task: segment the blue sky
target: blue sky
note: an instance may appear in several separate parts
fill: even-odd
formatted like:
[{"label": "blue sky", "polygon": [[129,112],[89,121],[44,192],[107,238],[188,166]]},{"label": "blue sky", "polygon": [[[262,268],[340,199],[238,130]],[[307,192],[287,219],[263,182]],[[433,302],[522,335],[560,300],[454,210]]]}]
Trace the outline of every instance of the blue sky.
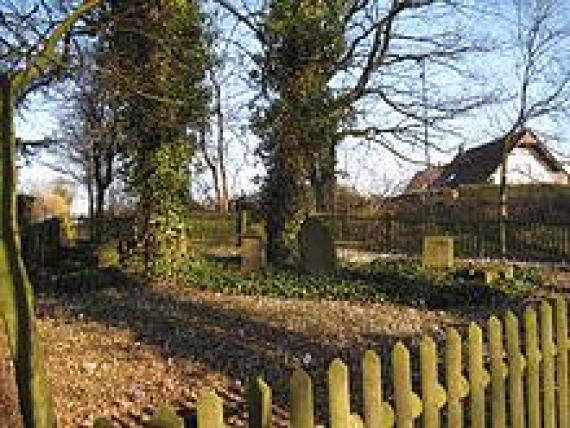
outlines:
[{"label": "blue sky", "polygon": [[[253,93],[243,85],[242,75],[235,70],[248,70],[247,60],[227,46],[219,46],[230,60],[225,69],[228,84],[223,90],[225,95],[224,108],[230,120],[227,132],[231,192],[235,194],[254,189],[253,177],[262,173],[262,169],[253,155],[253,151],[257,143],[254,136],[247,132],[248,113],[243,107]],[[338,153],[339,169],[348,173],[341,179],[347,184],[365,192],[382,193],[398,184],[403,184],[421,165],[410,163],[392,154],[373,142],[353,139],[341,144]],[[501,48],[493,52],[471,58],[466,64],[469,70],[478,76],[478,81],[463,81],[455,74],[433,64],[427,63],[428,99],[446,91],[457,93],[463,90],[473,90],[474,85],[480,85],[479,89],[498,88],[505,93],[515,90],[520,80],[519,51],[503,44]],[[437,163],[445,162],[454,156],[460,143],[467,147],[485,142],[501,134],[510,124],[516,112],[516,101],[483,108],[454,122],[455,135],[432,136],[430,141],[441,147],[441,152],[431,151],[432,162]],[[517,12],[510,0],[498,0],[496,12],[501,16],[473,18],[478,14],[467,15],[453,25],[473,28],[473,32],[480,37],[492,37],[503,42],[517,40],[518,19]],[[35,139],[51,135],[58,130],[58,111],[63,106],[40,95],[33,98],[17,122],[17,133],[24,138]],[[545,137],[545,141],[561,158],[570,157],[570,123],[567,111],[564,115],[548,116],[532,121],[528,125]],[[56,175],[42,164],[47,158],[41,157],[21,170],[21,187],[25,190],[39,189]],[[558,70],[562,73],[570,72],[570,38],[566,43],[554,48],[545,66],[549,71],[556,70],[556,59],[567,59],[566,65],[562,64]],[[359,119],[364,122],[377,123],[384,112],[371,102],[363,106],[365,114]],[[570,2],[563,2],[554,24],[570,30]],[[406,157],[424,161],[423,147],[397,147]],[[418,68],[409,73],[418,73],[418,78],[411,78],[401,82],[394,81],[394,85],[405,84],[417,91],[421,90]],[[74,208],[76,212],[85,211],[86,203],[83,190],[78,189],[78,198]],[[234,33],[250,46],[254,46],[245,30],[239,29]],[[207,177],[203,177],[195,188],[197,192],[207,188]],[[543,86],[541,82],[536,82],[534,93],[540,97]]]}]

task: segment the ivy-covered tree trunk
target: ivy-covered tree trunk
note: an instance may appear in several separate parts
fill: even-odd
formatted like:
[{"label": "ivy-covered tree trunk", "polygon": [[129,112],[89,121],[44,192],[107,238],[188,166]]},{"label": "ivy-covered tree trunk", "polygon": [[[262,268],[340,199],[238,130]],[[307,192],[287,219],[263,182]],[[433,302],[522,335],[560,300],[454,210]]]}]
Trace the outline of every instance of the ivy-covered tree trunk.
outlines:
[{"label": "ivy-covered tree trunk", "polygon": [[0,191],[0,305],[12,355],[15,365],[20,407],[24,422],[26,428],[50,428],[56,426],[49,388],[42,362],[42,356],[38,336],[35,325],[33,295],[31,286],[22,260],[16,216],[16,195],[15,140],[14,125],[15,95],[9,75],[0,75],[0,81],[2,96],[2,117],[0,167],[1,172]]}]

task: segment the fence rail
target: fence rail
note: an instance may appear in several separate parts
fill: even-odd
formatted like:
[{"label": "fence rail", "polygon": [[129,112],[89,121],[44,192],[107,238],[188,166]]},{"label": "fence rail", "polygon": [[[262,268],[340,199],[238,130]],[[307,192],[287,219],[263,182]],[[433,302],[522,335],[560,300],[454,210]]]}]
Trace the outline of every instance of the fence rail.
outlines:
[{"label": "fence rail", "polygon": [[[328,425],[332,428],[371,428],[384,427],[411,428],[417,426],[428,428],[451,427],[492,428],[567,428],[569,423],[568,380],[568,352],[569,348],[567,306],[566,299],[558,298],[553,305],[545,300],[537,309],[528,306],[521,321],[510,311],[502,320],[495,316],[490,317],[485,327],[471,322],[464,339],[455,328],[448,328],[443,349],[439,350],[436,341],[427,335],[422,338],[419,348],[419,366],[415,365],[408,348],[401,341],[395,345],[386,364],[380,355],[369,349],[362,358],[362,408],[359,414],[351,408],[349,369],[339,358],[333,361],[328,371]],[[290,409],[289,423],[292,428],[315,428],[315,417],[313,383],[309,374],[302,369],[297,369],[290,378]],[[261,378],[257,378],[248,387],[249,428],[269,428],[273,424],[271,387]],[[212,389],[203,389],[200,394],[197,405],[197,428],[220,428],[224,427],[223,402]],[[162,407],[148,426],[161,427],[184,427],[184,422],[170,410]],[[383,377],[386,373],[391,381],[391,391],[385,391]]]},{"label": "fence rail", "polygon": [[[423,236],[432,233],[446,234],[454,237],[456,255],[467,258],[484,257],[497,258],[502,256],[499,230],[500,226],[499,220],[460,220],[448,219],[432,220],[398,217],[363,217],[347,215],[319,214],[316,216],[328,225],[338,246],[343,247],[353,247],[373,251],[411,255],[420,255],[422,250]],[[514,260],[537,261],[561,261],[570,260],[570,222],[531,222],[518,219],[509,219],[506,224],[507,238],[507,256]]]}]

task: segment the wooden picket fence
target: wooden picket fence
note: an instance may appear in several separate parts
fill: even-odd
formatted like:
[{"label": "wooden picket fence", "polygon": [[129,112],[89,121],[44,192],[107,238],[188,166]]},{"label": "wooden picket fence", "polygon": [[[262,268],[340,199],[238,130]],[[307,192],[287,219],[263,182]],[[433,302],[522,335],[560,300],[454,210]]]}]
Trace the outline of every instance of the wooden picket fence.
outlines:
[{"label": "wooden picket fence", "polygon": [[[448,328],[443,352],[439,355],[436,342],[429,336],[422,337],[419,349],[419,374],[412,377],[410,352],[401,341],[392,348],[390,368],[392,391],[389,398],[383,389],[382,375],[389,370],[383,367],[380,355],[373,351],[367,351],[362,360],[362,414],[355,413],[351,408],[348,368],[340,359],[333,360],[328,371],[328,384],[329,426],[333,428],[411,428],[417,426],[436,428],[441,426],[481,428],[489,426],[495,428],[568,428],[570,412],[568,392],[568,354],[569,346],[566,299],[559,297],[552,303],[542,301],[537,311],[531,306],[525,310],[522,322],[510,311],[502,320],[495,316],[489,318],[485,331],[476,323],[470,323],[465,344],[457,329]],[[295,428],[312,428],[316,427],[313,386],[310,376],[302,369],[297,369],[292,375],[290,382],[290,427]],[[258,378],[248,387],[249,428],[268,428],[272,426],[272,391],[262,378]],[[204,389],[200,394],[197,405],[197,427],[202,428],[224,428],[223,402],[212,389]],[[149,423],[149,427],[184,427],[184,421],[171,410],[163,406]],[[96,427],[112,426],[101,419]],[[484,345],[484,333],[488,339]],[[439,369],[443,365],[443,374]]]}]

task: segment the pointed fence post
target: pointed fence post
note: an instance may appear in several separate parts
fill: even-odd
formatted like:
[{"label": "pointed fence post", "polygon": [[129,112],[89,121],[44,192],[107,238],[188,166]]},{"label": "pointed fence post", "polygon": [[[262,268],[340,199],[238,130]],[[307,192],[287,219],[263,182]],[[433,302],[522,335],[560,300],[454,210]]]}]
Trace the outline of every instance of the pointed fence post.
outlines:
[{"label": "pointed fence post", "polygon": [[314,428],[314,408],[312,383],[308,374],[303,369],[297,369],[293,374],[290,381],[291,399],[291,428]]},{"label": "pointed fence post", "polygon": [[562,297],[558,297],[556,301],[556,333],[557,355],[557,368],[558,390],[558,424],[559,428],[568,428],[568,382],[562,380],[568,380],[568,346],[567,307],[566,300]]},{"label": "pointed fence post", "polygon": [[165,405],[161,405],[154,414],[149,422],[145,426],[148,428],[184,428],[184,422],[183,418],[179,417],[173,409]]},{"label": "pointed fence post", "polygon": [[197,408],[197,412],[198,428],[223,428],[224,424],[223,419],[223,402],[214,391],[208,388],[204,388],[201,392],[199,396]]},{"label": "pointed fence post", "polygon": [[491,316],[488,321],[491,374],[491,390],[492,428],[506,428],[506,400],[505,381],[508,371],[504,361],[504,350],[502,334],[502,327],[501,322],[496,316]]},{"label": "pointed fence post", "polygon": [[512,312],[508,312],[505,319],[507,346],[507,356],[509,371],[509,382],[510,424],[511,428],[524,428],[524,399],[523,379],[525,364],[525,359],[520,350],[519,331],[518,319]]},{"label": "pointed fence post", "polygon": [[533,308],[529,307],[525,310],[524,317],[525,341],[525,348],[527,364],[527,398],[526,403],[528,410],[528,428],[541,428],[540,399],[540,368],[541,356],[538,343],[539,343],[536,311]]},{"label": "pointed fence post", "polygon": [[349,379],[347,366],[339,359],[335,359],[331,364],[328,373],[328,385],[329,403],[330,425],[331,428],[348,428],[351,417],[350,412]]},{"label": "pointed fence post", "polygon": [[420,348],[421,384],[422,389],[423,415],[423,424],[424,428],[440,428],[440,409],[445,405],[446,395],[444,388],[438,383],[438,376],[437,361],[438,361],[436,344],[432,338],[428,336],[424,336],[421,343]]},{"label": "pointed fence post", "polygon": [[271,390],[261,377],[256,377],[255,379],[251,380],[247,390],[249,428],[270,428],[272,425],[272,394]]},{"label": "pointed fence post", "polygon": [[405,346],[399,341],[394,347],[392,354],[393,377],[394,389],[395,412],[396,428],[413,428],[414,420],[421,414],[422,408],[422,404],[418,396],[413,392],[411,382],[410,361],[409,352]]},{"label": "pointed fence post", "polygon": [[553,338],[553,330],[552,307],[548,302],[543,301],[540,308],[541,318],[540,316],[541,326],[541,346],[543,358],[542,372],[543,388],[543,428],[555,428],[556,424],[555,411],[556,413],[555,396],[555,361],[556,349]]},{"label": "pointed fence post", "polygon": [[448,399],[447,411],[448,411],[447,419],[449,427],[458,428],[463,427],[463,409],[462,400],[469,394],[469,385],[462,373],[462,359],[461,338],[457,330],[451,328],[447,330],[446,353],[445,357],[446,365],[446,384]]},{"label": "pointed fence post", "polygon": [[469,372],[470,394],[470,420],[471,428],[485,428],[485,415],[486,411],[485,404],[485,391],[490,381],[489,373],[484,369],[483,352],[483,334],[480,326],[473,322],[469,325]]},{"label": "pointed fence post", "polygon": [[364,421],[366,428],[391,428],[394,424],[394,413],[392,407],[387,403],[383,401],[381,359],[374,351],[368,350],[364,355],[362,363],[363,387],[364,413]]}]

